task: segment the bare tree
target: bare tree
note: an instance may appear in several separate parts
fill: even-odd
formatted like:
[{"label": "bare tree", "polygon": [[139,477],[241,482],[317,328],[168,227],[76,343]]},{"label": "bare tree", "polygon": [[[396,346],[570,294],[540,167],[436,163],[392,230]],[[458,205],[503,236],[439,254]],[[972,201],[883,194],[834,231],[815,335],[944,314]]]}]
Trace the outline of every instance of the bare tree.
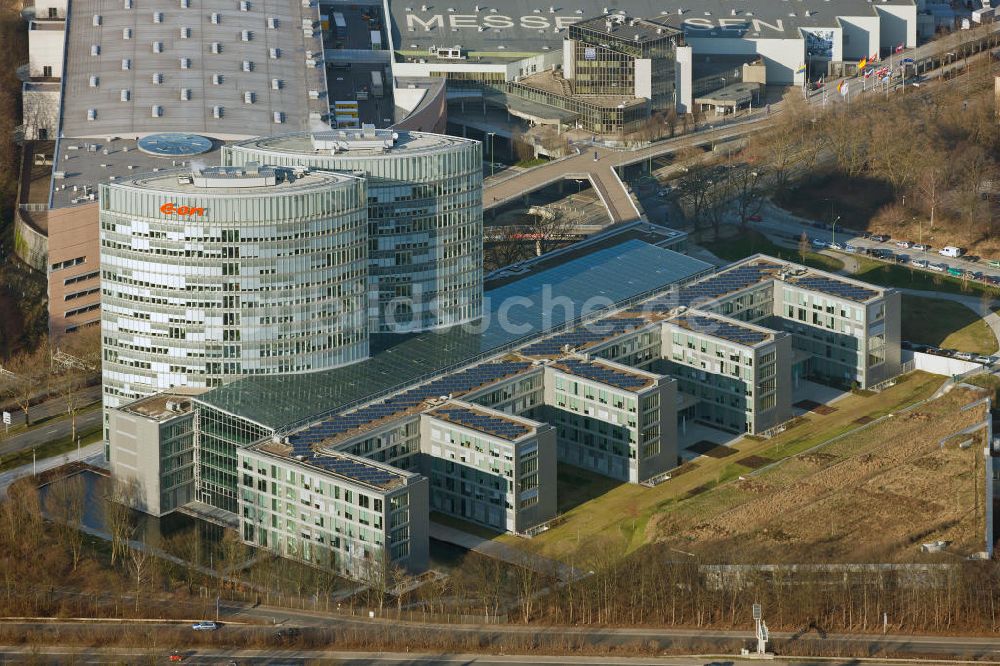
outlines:
[{"label": "bare tree", "polygon": [[150,571],[153,558],[148,549],[144,540],[142,540],[134,547],[130,548],[126,545],[127,553],[127,564],[135,585],[135,608],[137,615],[140,608],[140,604],[143,587],[148,583],[150,576]]},{"label": "bare tree", "polygon": [[764,179],[763,166],[753,165],[741,165],[729,171],[727,177],[730,182],[730,190],[734,195],[733,201],[738,215],[741,228],[745,228],[747,222],[750,217],[759,213],[764,202]]},{"label": "bare tree", "polygon": [[112,565],[119,558],[123,559],[127,556],[129,549],[128,541],[132,538],[137,528],[137,524],[135,514],[132,508],[136,505],[139,495],[138,483],[133,479],[114,478],[106,483],[111,486],[105,490],[103,507],[105,525],[111,537],[112,549]]},{"label": "bare tree", "polygon": [[3,394],[12,399],[25,415],[25,425],[31,425],[30,416],[31,403],[45,394],[50,375],[48,351],[45,345],[41,345],[34,350],[22,352],[13,357],[6,367],[7,373],[0,375],[0,384],[3,388]]},{"label": "bare tree", "polygon": [[799,239],[798,244],[798,252],[800,257],[800,261],[804,262],[806,257],[810,250],[810,244],[809,239],[806,233],[802,232]]},{"label": "bare tree", "polygon": [[71,554],[73,572],[78,568],[82,554],[83,540],[82,524],[85,512],[87,491],[83,478],[78,474],[57,481],[50,486],[45,499],[45,507],[49,516],[54,522],[54,531],[60,542]]}]

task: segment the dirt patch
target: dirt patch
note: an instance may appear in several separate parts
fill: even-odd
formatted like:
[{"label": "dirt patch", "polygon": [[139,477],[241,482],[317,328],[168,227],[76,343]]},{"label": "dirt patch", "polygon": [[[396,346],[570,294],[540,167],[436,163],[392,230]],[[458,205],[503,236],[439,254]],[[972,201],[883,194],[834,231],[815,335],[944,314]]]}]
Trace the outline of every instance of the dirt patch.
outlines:
[{"label": "dirt patch", "polygon": [[736,454],[735,450],[728,447],[719,445],[713,442],[706,440],[702,440],[687,447],[687,450],[703,455],[715,458],[723,458]]},{"label": "dirt patch", "polygon": [[772,460],[756,455],[751,455],[736,461],[739,464],[749,468],[750,469],[757,469],[773,462]]},{"label": "dirt patch", "polygon": [[866,415],[854,420],[854,423],[861,425],[864,425],[870,423],[875,420],[873,417]]}]

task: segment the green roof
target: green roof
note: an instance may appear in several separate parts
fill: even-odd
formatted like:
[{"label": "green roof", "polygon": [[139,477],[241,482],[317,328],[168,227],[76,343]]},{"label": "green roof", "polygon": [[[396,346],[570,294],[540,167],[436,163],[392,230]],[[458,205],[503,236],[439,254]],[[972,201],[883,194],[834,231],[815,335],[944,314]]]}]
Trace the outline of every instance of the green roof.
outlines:
[{"label": "green roof", "polygon": [[[659,291],[712,269],[706,262],[635,239],[524,277],[485,293],[484,311],[489,313],[484,331],[461,325],[446,330],[407,335],[372,335],[370,359],[340,368],[310,373],[247,377],[198,396],[196,401],[276,430],[286,430],[420,380],[425,376],[467,364],[538,338],[545,332],[567,322],[567,309],[557,300],[548,317],[542,315],[545,298],[570,300],[578,310],[587,303],[590,314],[600,307]],[[502,326],[497,316],[505,311],[510,325]],[[514,297],[526,298],[532,303],[509,301]]]}]

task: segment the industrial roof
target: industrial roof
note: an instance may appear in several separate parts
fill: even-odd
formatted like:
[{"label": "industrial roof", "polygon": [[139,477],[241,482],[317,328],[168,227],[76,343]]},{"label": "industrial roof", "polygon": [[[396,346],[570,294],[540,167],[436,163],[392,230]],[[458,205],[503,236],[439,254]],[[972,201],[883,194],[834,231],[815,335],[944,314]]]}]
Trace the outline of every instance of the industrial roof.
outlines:
[{"label": "industrial roof", "polygon": [[593,312],[640,295],[659,291],[708,269],[707,263],[633,239],[615,247],[610,247],[485,292],[485,331],[463,326],[409,336],[376,336],[372,340],[373,356],[365,361],[334,370],[292,375],[250,377],[225,385],[199,397],[200,402],[274,429],[283,429],[405,387],[423,376],[470,362],[475,357],[482,357],[539,337],[542,333],[564,323],[568,317]]},{"label": "industrial roof", "polygon": [[[141,174],[127,180],[116,181],[115,186],[175,194],[196,195],[200,197],[230,196],[262,197],[262,188],[266,188],[267,193],[277,195],[327,188],[338,183],[357,182],[360,178],[347,174],[328,171],[311,171],[294,175],[288,169],[261,167],[261,173],[275,173],[276,179],[267,185],[260,182],[265,178],[251,174],[241,175],[235,173],[229,176],[218,175],[236,169],[233,167],[208,167],[203,170],[181,169],[171,169],[155,173]],[[219,181],[216,185],[207,188],[199,185],[199,178]]]},{"label": "industrial roof", "polygon": [[570,24],[602,16],[606,9],[610,12],[624,11],[631,17],[666,20],[671,25],[683,29],[687,37],[734,37],[792,39],[800,38],[799,28],[839,28],[838,17],[871,17],[876,15],[878,5],[914,6],[913,0],[882,0],[877,4],[864,0],[798,0],[794,2],[770,0],[601,0],[584,0],[541,6],[531,0],[509,0],[493,5],[475,0],[453,0],[445,4],[393,1],[390,5],[393,45],[396,50],[416,54],[432,47],[461,47],[463,51],[499,54],[534,53],[560,50]]},{"label": "industrial roof", "polygon": [[[305,36],[304,22],[318,22],[318,10],[295,0],[193,0],[115,0],[72,0],[68,22],[61,135],[71,137],[133,137],[164,131],[196,132],[217,138],[235,138],[310,128],[320,117],[309,114],[327,114],[326,87],[318,25],[314,36]],[[311,51],[315,62],[306,64]]]},{"label": "industrial roof", "polygon": [[[393,132],[389,130],[375,130],[377,137],[385,137],[386,133],[395,135],[395,139],[386,149],[388,153],[380,151],[374,153],[360,134],[361,130],[328,130],[321,132],[299,132],[260,137],[236,142],[225,147],[225,152],[233,152],[244,148],[256,151],[273,151],[277,153],[296,153],[310,156],[321,155],[332,156],[329,150],[318,152],[314,143],[314,138],[330,141],[340,138],[342,147],[337,150],[336,156],[344,158],[362,157],[366,158],[377,158],[381,154],[428,154],[463,144],[476,143],[475,140],[445,135],[422,132]],[[357,152],[351,148],[352,144],[359,146]]]}]

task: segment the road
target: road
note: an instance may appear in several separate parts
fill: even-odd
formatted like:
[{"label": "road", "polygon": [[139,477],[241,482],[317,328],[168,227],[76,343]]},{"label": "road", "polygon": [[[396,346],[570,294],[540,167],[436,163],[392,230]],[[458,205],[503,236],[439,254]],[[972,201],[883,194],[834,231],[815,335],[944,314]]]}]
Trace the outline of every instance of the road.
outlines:
[{"label": "road", "polygon": [[[69,418],[65,417],[30,429],[24,432],[4,438],[0,445],[0,457],[19,451],[36,447],[49,442],[70,435],[72,431],[72,424]],[[81,432],[101,425],[102,409],[92,409],[77,416],[77,431]]]},{"label": "road", "polygon": [[[504,666],[512,664],[535,664],[633,666],[701,666],[708,664],[745,664],[749,662],[726,656],[612,657],[521,655],[323,651],[205,649],[181,652],[184,664],[298,664],[317,661],[358,666],[381,666],[451,664],[485,666]],[[75,649],[55,646],[19,647],[0,647],[0,657],[6,663],[59,664],[71,661],[90,663],[120,663],[124,660],[136,662],[160,655],[168,655],[170,650],[146,650],[115,648],[87,648]],[[782,658],[767,662],[776,666],[845,666],[858,664],[857,660]],[[890,666],[893,662],[866,660],[867,666]]]},{"label": "road", "polygon": [[[58,396],[30,407],[30,414],[33,422],[57,416],[66,413],[66,401],[64,397]],[[101,400],[101,387],[99,383],[93,386],[84,387],[79,391],[78,402],[81,406],[95,403]],[[24,424],[24,414],[20,409],[9,406],[7,410],[11,413],[12,426],[19,426]]]}]

